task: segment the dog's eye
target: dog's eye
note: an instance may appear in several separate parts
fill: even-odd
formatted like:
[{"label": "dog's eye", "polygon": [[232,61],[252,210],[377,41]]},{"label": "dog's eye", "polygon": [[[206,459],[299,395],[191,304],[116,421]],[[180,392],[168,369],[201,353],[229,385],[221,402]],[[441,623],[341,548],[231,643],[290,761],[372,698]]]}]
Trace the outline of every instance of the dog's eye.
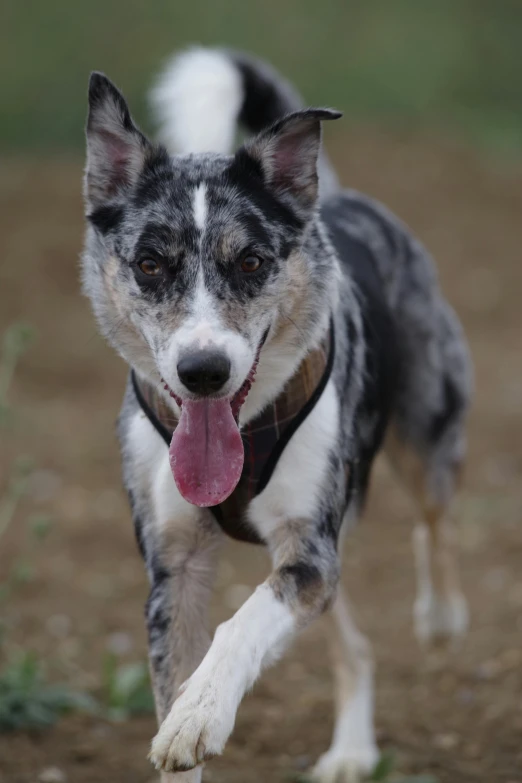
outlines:
[{"label": "dog's eye", "polygon": [[158,276],[162,274],[162,268],[161,264],[157,261],[151,258],[147,258],[139,262],[138,265],[139,269],[146,275],[151,276]]},{"label": "dog's eye", "polygon": [[263,263],[263,259],[257,256],[248,254],[241,261],[241,270],[246,273],[250,273],[255,272],[260,268]]}]

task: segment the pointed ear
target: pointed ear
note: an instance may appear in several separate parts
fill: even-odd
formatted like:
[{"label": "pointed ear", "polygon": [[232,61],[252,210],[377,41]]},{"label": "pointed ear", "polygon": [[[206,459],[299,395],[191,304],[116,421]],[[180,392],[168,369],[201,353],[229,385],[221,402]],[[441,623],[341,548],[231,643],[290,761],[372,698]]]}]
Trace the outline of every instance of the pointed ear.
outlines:
[{"label": "pointed ear", "polygon": [[265,183],[279,193],[291,195],[300,207],[308,210],[314,205],[317,198],[318,188],[317,162],[321,143],[321,121],[337,119],[342,116],[340,112],[327,109],[308,109],[287,115],[269,128],[244,144],[238,154],[246,154],[260,165]]},{"label": "pointed ear", "polygon": [[92,72],[89,84],[89,110],[86,129],[87,145],[87,159],[85,181],[85,195],[88,205],[92,207],[98,206],[117,193],[133,184],[141,172],[146,155],[151,146],[147,139],[138,129],[131,118],[127,104],[121,93],[103,73]]}]

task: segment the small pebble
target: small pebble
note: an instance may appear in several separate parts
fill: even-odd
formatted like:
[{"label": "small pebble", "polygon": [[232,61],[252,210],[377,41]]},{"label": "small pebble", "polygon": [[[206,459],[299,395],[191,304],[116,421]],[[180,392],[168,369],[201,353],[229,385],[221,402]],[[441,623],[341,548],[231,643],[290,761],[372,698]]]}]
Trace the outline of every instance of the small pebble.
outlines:
[{"label": "small pebble", "polygon": [[492,680],[500,673],[501,667],[498,661],[494,660],[490,660],[484,662],[477,667],[475,674],[476,677],[481,680]]},{"label": "small pebble", "polygon": [[443,750],[451,750],[455,748],[459,743],[459,737],[455,734],[449,734],[444,734],[436,735],[433,740],[433,745],[437,748]]},{"label": "small pebble", "polygon": [[48,767],[41,772],[38,778],[39,783],[66,783],[67,779],[66,775],[60,768],[56,767]]}]

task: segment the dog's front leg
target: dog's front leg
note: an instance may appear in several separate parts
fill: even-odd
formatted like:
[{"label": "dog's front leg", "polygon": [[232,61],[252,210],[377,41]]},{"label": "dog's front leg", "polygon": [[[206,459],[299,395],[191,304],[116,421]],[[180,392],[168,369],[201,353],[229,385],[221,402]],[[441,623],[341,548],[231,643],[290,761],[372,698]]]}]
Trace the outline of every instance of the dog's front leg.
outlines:
[{"label": "dog's front leg", "polygon": [[221,753],[234,725],[236,712],[244,694],[253,684],[263,668],[280,655],[295,633],[328,607],[334,596],[339,570],[334,536],[319,535],[320,522],[292,520],[279,524],[273,529],[268,542],[274,565],[273,572],[231,619],[218,627],[209,651],[196,671],[180,689],[180,693],[153,742],[150,758],[158,769],[178,771],[191,769],[210,757]]},{"label": "dog's front leg", "polygon": [[[159,725],[165,719],[181,684],[192,674],[203,658],[211,643],[206,624],[208,603],[213,582],[215,555],[220,536],[213,523],[195,519],[189,526],[173,523],[164,525],[162,533],[156,540],[147,542],[151,551],[148,567],[151,578],[151,588],[145,611],[148,634],[150,667]],[[162,783],[201,783],[201,768],[190,772],[175,774],[162,773]]]}]

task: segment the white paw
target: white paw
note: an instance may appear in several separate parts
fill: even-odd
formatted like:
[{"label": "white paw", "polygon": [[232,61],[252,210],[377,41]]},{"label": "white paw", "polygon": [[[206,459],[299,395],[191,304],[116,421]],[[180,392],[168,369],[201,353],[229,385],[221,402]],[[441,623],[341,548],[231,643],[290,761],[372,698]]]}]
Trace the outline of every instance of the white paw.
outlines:
[{"label": "white paw", "polygon": [[416,637],[422,644],[437,639],[459,639],[466,633],[469,623],[469,614],[466,600],[462,594],[456,594],[448,598],[442,597],[435,594],[426,594],[417,598],[414,607],[414,624]]},{"label": "white paw", "polygon": [[379,753],[377,747],[373,745],[369,745],[356,748],[330,748],[326,753],[322,755],[311,773],[312,780],[318,783],[359,783],[367,777],[374,769],[379,759]]},{"label": "white paw", "polygon": [[153,741],[149,757],[156,769],[171,772],[190,770],[212,757],[221,753],[234,725],[235,709],[220,689],[216,687],[216,683],[194,675],[183,687],[183,691],[174,703]]}]

